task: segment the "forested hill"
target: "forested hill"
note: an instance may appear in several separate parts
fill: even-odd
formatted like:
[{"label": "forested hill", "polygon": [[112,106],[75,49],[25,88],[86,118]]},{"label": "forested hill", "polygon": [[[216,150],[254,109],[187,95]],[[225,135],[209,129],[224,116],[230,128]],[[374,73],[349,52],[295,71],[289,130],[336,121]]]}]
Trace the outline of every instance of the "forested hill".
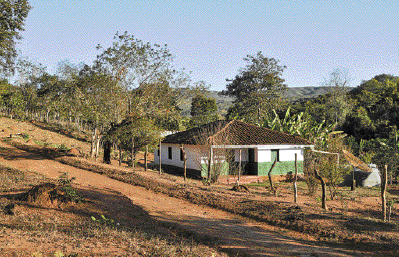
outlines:
[{"label": "forested hill", "polygon": [[[300,99],[312,98],[321,95],[327,94],[329,89],[328,87],[323,87],[289,87],[286,93],[286,97],[292,101]],[[207,97],[211,98],[216,100],[216,103],[220,114],[225,114],[232,103],[234,99],[233,97],[224,96],[220,95],[218,91],[208,91]],[[182,114],[184,116],[188,116],[190,112],[191,96],[179,106],[183,109]],[[351,89],[353,88],[348,88]]]}]

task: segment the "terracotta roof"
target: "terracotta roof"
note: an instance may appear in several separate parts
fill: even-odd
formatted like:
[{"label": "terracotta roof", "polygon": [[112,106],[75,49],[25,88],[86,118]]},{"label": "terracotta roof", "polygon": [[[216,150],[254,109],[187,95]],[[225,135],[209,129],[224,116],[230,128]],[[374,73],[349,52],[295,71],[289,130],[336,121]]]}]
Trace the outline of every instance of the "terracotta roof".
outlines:
[{"label": "terracotta roof", "polygon": [[166,143],[180,144],[201,145],[212,142],[215,145],[285,145],[312,145],[312,143],[307,140],[300,137],[272,130],[249,124],[236,120],[230,121],[218,121],[210,123],[188,130],[166,136],[163,142]]}]

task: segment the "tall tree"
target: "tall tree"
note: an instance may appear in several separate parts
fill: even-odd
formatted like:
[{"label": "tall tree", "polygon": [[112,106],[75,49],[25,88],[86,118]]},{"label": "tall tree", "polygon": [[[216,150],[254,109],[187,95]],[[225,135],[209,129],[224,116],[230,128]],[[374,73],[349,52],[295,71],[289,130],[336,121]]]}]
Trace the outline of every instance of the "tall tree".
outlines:
[{"label": "tall tree", "polygon": [[282,78],[282,74],[285,67],[280,65],[277,59],[265,57],[260,51],[254,56],[249,55],[243,60],[247,62],[247,64],[233,80],[228,80],[227,90],[221,92],[222,94],[235,97],[233,104],[228,113],[229,117],[227,118],[240,118],[248,122],[261,124],[262,120],[270,114],[273,109],[277,109],[281,105],[283,92],[285,91],[287,87],[284,83],[284,79]]},{"label": "tall tree", "polygon": [[38,78],[39,78],[46,73],[46,68],[41,63],[37,64],[30,60],[26,58],[20,58],[17,63],[17,81],[16,81],[20,88],[24,98],[25,108],[25,116],[28,117],[30,113],[31,115],[37,110],[38,106],[37,95],[38,83]]},{"label": "tall tree", "polygon": [[16,43],[21,37],[20,32],[24,30],[24,23],[31,8],[27,0],[1,0],[0,3],[0,76],[6,76],[14,71],[14,67],[15,59],[17,55],[16,47]]},{"label": "tall tree", "polygon": [[348,71],[344,69],[335,69],[330,73],[328,78],[324,81],[323,85],[329,88],[327,107],[331,110],[327,113],[332,116],[331,118],[338,127],[345,121],[346,116],[350,113],[354,103],[350,99],[348,93],[351,79]]},{"label": "tall tree", "polygon": [[194,127],[211,122],[217,120],[218,120],[216,100],[205,96],[200,94],[199,94],[192,98],[191,108],[190,113],[192,117],[191,116],[190,124],[189,122],[190,127]]}]

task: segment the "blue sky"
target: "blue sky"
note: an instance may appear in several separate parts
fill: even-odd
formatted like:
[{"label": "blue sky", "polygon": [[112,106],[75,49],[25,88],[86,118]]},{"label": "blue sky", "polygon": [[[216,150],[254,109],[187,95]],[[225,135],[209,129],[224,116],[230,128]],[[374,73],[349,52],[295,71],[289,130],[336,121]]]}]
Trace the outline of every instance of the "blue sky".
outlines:
[{"label": "blue sky", "polygon": [[245,64],[243,59],[247,54],[254,55],[261,50],[265,56],[278,59],[282,65],[288,66],[282,75],[288,86],[320,86],[325,78],[336,68],[347,69],[352,78],[351,86],[357,86],[361,81],[370,79],[374,76],[383,73],[399,75],[399,1],[268,1],[148,1],[46,0],[29,0],[33,8],[29,14],[19,47],[21,54],[48,67],[49,72],[54,72],[57,62],[67,59],[73,63],[85,62],[90,65],[98,53],[95,47],[99,44],[105,47],[109,46],[115,33],[126,31],[137,38],[149,43],[167,44],[174,57],[174,66],[191,72],[192,81],[204,80],[214,90],[224,90],[226,85],[226,78],[232,79]]}]

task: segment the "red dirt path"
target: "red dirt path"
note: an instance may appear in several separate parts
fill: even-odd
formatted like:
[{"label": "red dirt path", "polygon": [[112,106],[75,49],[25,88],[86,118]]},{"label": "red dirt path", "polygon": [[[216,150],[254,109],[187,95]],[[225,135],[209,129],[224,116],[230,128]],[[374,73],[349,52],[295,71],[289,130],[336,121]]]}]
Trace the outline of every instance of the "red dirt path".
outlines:
[{"label": "red dirt path", "polygon": [[211,238],[216,237],[221,248],[237,251],[239,257],[245,254],[252,256],[364,256],[368,254],[344,249],[338,249],[318,244],[309,236],[302,240],[298,239],[298,233],[290,232],[283,229],[263,224],[222,211],[216,210],[208,207],[200,206],[178,199],[155,193],[146,189],[111,179],[102,175],[79,169],[30,153],[15,148],[0,141],[0,147],[6,149],[7,155],[0,156],[0,163],[22,170],[34,171],[56,180],[62,172],[66,172],[71,176],[76,177],[75,183],[82,187],[106,189],[119,192],[129,198],[133,204],[139,206],[155,219],[168,222],[203,235],[207,235]]}]

